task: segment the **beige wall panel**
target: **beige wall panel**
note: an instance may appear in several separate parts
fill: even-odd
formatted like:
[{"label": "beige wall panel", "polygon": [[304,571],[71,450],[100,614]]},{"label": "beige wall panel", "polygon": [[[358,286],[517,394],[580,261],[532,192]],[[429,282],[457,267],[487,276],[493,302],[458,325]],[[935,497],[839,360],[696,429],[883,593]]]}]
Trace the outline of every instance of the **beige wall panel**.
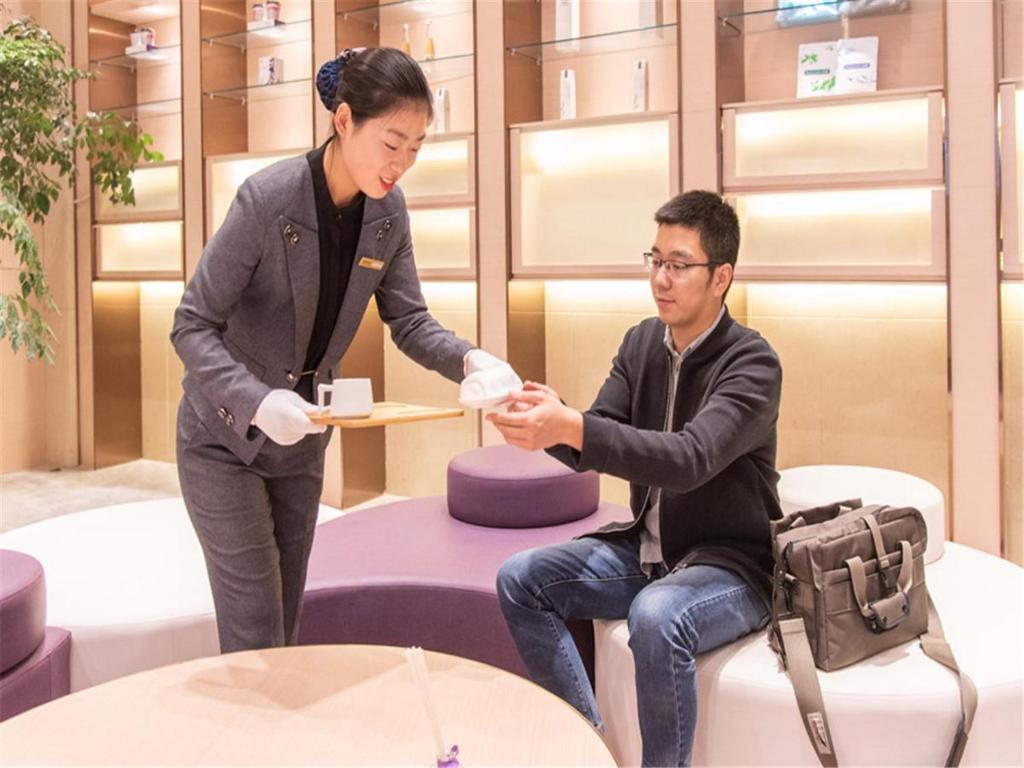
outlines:
[{"label": "beige wall panel", "polygon": [[[453,457],[477,445],[476,411],[467,411],[462,418],[396,426],[386,429],[387,492],[400,495],[419,496],[446,493],[446,467]],[[427,405],[443,407],[458,407],[459,385],[423,368],[402,354],[388,337],[384,345],[385,389],[383,393],[374,392],[377,399]],[[424,294],[431,313],[443,326],[472,343],[476,343],[476,292],[473,283],[424,283]]]},{"label": "beige wall panel", "polygon": [[94,295],[93,310],[95,431],[95,467],[100,468],[141,458],[142,445],[139,283],[95,282],[93,286]]},{"label": "beige wall panel", "polygon": [[998,74],[1001,79],[1015,79],[1024,77],[1024,0],[999,0],[999,5],[1002,9],[1001,29],[1001,51],[1002,59],[1001,70]]},{"label": "beige wall panel", "polygon": [[778,352],[783,366],[783,393],[780,417],[778,467],[785,468],[807,464],[856,464],[883,467],[907,472],[933,482],[948,499],[948,418],[947,414],[945,290],[940,286],[914,285],[748,285],[748,324],[762,333]]},{"label": "beige wall panel", "polygon": [[184,288],[181,282],[154,282],[140,284],[140,318],[143,458],[171,462],[175,461],[175,435],[176,415],[182,392],[181,384],[184,373],[184,367],[171,345],[169,337],[173,322],[173,313],[179,302]]},{"label": "beige wall panel", "polygon": [[[850,18],[849,37],[879,36],[878,69],[878,90],[935,85],[944,83],[944,3],[932,0],[911,3],[909,12]],[[754,101],[792,98],[796,95],[798,46],[804,43],[836,40],[843,36],[842,26],[839,22],[782,28],[776,25],[773,13],[768,12],[746,17],[743,21],[744,33],[745,101]],[[746,0],[745,11],[767,10],[777,6],[776,0]]]},{"label": "beige wall panel", "polygon": [[1003,398],[1004,461],[1003,474],[1004,536],[1004,554],[1009,559],[1024,566],[1024,283],[1005,283],[1002,288]]}]

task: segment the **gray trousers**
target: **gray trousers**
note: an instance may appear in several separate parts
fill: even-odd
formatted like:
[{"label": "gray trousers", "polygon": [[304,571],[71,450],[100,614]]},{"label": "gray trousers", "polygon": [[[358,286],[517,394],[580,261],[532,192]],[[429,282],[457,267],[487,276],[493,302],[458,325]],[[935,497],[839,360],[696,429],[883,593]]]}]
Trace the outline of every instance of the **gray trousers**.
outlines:
[{"label": "gray trousers", "polygon": [[177,427],[177,464],[183,499],[203,550],[215,606],[221,653],[296,644],[306,575],[323,482],[324,455],[330,433],[309,435],[295,445],[282,447],[267,440],[252,465],[246,465],[211,436],[184,398],[179,408]]}]

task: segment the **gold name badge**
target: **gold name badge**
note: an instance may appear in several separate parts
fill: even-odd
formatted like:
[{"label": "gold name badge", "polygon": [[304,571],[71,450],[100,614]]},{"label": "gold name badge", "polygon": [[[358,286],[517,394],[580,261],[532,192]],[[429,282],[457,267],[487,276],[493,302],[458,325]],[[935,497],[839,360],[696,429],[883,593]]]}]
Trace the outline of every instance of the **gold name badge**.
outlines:
[{"label": "gold name badge", "polygon": [[367,257],[362,257],[357,264],[361,267],[372,269],[378,271],[382,270],[385,263],[384,261]]}]

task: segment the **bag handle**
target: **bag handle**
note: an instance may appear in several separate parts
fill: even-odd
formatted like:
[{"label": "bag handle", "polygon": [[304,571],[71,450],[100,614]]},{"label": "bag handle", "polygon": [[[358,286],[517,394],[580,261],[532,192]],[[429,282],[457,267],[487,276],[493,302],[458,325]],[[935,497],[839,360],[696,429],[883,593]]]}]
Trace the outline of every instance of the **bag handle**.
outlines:
[{"label": "bag handle", "polygon": [[[871,630],[877,633],[894,628],[909,614],[909,591],[913,583],[912,552],[910,543],[906,539],[899,542],[902,559],[896,587],[891,593],[869,604],[867,597],[867,576],[862,559],[858,556],[847,559],[845,563],[850,573],[852,587],[859,611]],[[879,579],[884,582],[883,561],[879,558],[878,565]],[[889,561],[887,556],[885,562],[887,567]]]}]

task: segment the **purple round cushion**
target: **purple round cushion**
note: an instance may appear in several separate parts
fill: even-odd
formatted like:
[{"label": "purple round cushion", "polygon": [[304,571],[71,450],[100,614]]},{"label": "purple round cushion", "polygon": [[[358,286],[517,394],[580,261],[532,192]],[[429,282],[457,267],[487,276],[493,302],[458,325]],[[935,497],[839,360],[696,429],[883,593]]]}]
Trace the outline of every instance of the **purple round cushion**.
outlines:
[{"label": "purple round cushion", "polygon": [[449,513],[458,520],[479,525],[504,528],[528,528],[562,524],[581,519],[593,513],[599,505],[599,481],[596,472],[577,473],[542,451],[526,451],[513,446],[503,445],[478,448],[459,454],[449,463],[447,475],[447,500]]},{"label": "purple round cushion", "polygon": [[41,564],[31,556],[11,550],[0,550],[0,675],[30,656],[43,642],[45,635],[46,603],[44,574]]}]

